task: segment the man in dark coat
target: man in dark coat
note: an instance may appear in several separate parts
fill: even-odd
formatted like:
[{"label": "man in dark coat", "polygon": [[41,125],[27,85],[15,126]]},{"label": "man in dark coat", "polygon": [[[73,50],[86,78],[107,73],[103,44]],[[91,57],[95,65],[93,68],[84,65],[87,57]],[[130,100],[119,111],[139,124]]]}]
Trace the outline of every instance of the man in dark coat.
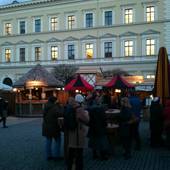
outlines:
[{"label": "man in dark coat", "polygon": [[152,102],[151,104],[150,111],[150,135],[151,133],[150,139],[150,143],[151,147],[158,147],[162,145],[162,139],[161,135],[162,137],[163,125],[163,108],[161,104],[160,103],[160,99],[159,97],[155,97]]},{"label": "man in dark coat", "polygon": [[2,120],[3,124],[3,128],[7,128],[6,123],[7,116],[8,110],[8,101],[7,101],[0,97],[0,117],[1,115],[0,123]]},{"label": "man in dark coat", "polygon": [[[50,160],[59,158],[60,154],[61,144],[61,140],[60,127],[58,119],[59,118],[63,116],[63,108],[57,103],[57,98],[52,96],[53,97],[50,97],[44,109],[43,117],[42,134],[46,139],[46,156],[47,160]],[[55,152],[53,157],[52,148],[52,142],[53,138],[55,141]]]}]

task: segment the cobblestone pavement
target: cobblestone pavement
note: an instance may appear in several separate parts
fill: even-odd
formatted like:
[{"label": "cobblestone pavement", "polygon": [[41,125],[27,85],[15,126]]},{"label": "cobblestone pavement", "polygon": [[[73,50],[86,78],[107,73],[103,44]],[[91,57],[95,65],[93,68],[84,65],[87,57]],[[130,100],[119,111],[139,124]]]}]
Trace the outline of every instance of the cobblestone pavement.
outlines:
[{"label": "cobblestone pavement", "polygon": [[[44,139],[41,135],[41,122],[42,122],[41,118],[8,118],[8,128],[2,128],[0,123],[0,170],[64,170],[65,168],[64,161],[53,162],[53,161],[49,162],[45,160],[44,155]],[[131,160],[124,160],[122,156],[122,151],[120,147],[115,150],[115,154],[109,160],[105,161],[96,160],[92,160],[88,149],[86,149],[84,162],[85,166],[85,170],[170,170],[170,152],[163,148],[161,149],[150,149],[148,145],[148,124],[145,122],[142,123],[143,146],[141,151],[133,151]]]}]

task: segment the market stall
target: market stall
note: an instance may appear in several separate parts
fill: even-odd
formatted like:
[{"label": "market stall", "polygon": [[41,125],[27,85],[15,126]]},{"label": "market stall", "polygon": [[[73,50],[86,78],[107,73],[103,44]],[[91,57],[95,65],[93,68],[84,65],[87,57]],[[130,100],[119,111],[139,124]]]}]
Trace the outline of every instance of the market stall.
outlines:
[{"label": "market stall", "polygon": [[44,105],[47,101],[48,97],[52,95],[56,96],[57,94],[57,89],[58,87],[62,87],[62,83],[59,81],[43,67],[39,64],[30,70],[15,82],[13,86],[15,91],[16,91],[16,114],[21,115],[33,115],[42,114],[42,112]]}]

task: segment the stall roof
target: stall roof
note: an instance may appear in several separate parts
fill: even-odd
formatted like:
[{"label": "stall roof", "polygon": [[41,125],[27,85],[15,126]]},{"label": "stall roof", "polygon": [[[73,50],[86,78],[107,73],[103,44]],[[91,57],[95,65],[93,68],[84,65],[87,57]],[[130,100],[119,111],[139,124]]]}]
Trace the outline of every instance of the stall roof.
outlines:
[{"label": "stall roof", "polygon": [[38,63],[35,67],[30,70],[16,81],[13,86],[14,87],[22,87],[26,86],[26,83],[30,81],[38,81],[42,82],[44,86],[49,87],[59,87],[63,86],[63,83],[62,82],[58,80],[42,66],[39,64]]}]

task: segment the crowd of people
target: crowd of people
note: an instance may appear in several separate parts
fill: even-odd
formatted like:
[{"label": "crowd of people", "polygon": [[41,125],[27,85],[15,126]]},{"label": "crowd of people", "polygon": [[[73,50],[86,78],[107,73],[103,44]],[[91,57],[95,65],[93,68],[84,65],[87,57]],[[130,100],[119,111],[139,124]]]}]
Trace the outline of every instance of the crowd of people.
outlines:
[{"label": "crowd of people", "polygon": [[[57,160],[61,159],[61,133],[64,133],[64,155],[68,170],[71,170],[74,165],[77,170],[83,170],[83,151],[87,140],[88,142],[88,146],[91,150],[92,159],[108,160],[111,155],[111,143],[109,142],[107,130],[108,123],[105,111],[110,108],[114,109],[115,108],[120,109],[118,120],[119,130],[119,139],[124,151],[122,154],[125,159],[130,159],[132,155],[132,145],[134,149],[139,151],[141,148],[140,127],[142,108],[142,102],[135,92],[123,93],[118,97],[119,101],[112,102],[108,92],[103,93],[94,91],[84,96],[81,94],[71,94],[66,105],[61,107],[56,97],[50,97],[45,107],[43,117],[43,135],[46,139],[46,156],[47,160]],[[151,147],[157,147],[162,146],[166,143],[169,148],[170,138],[170,101],[167,102],[164,108],[160,103],[159,97],[156,97],[152,102],[150,108],[150,143]],[[166,142],[164,142],[162,138],[163,130],[165,130],[166,136]],[[55,149],[53,154],[52,147],[52,140],[55,140]]]}]

